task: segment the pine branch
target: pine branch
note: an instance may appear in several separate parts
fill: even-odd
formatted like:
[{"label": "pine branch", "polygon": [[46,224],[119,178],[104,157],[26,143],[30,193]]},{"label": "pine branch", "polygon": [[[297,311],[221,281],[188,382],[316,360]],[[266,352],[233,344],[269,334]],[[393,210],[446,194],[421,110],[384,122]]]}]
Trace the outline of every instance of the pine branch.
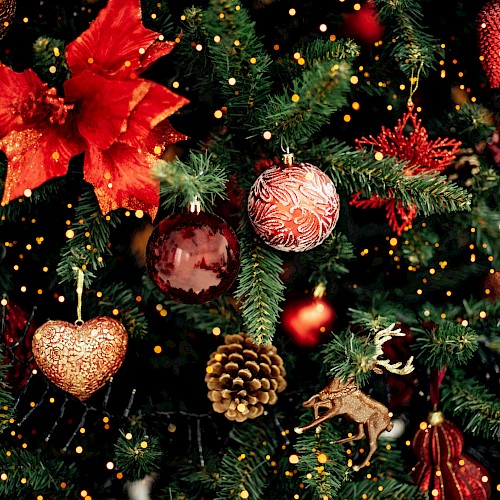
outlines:
[{"label": "pine branch", "polygon": [[[204,18],[204,10],[200,7],[193,6],[184,10],[181,25],[182,35],[173,56],[178,63],[178,66],[182,67],[182,74],[184,78],[188,78],[192,83],[193,89],[197,95],[202,95],[205,102],[209,105],[215,105],[214,101],[218,101],[217,86],[215,83],[214,67],[209,56],[210,49],[212,41],[207,34],[203,20]],[[201,46],[203,50],[195,50]]]},{"label": "pine branch", "polygon": [[[345,483],[339,493],[338,498],[344,500],[365,497],[372,500],[384,499],[405,500],[410,498],[414,500],[426,500],[426,494],[413,484],[404,460],[401,451],[394,446],[394,441],[379,437],[377,450],[370,461],[369,469],[363,469],[353,474],[350,482]],[[366,478],[368,473],[370,477]]]},{"label": "pine branch", "polygon": [[371,369],[374,365],[373,358],[375,355],[375,347],[373,343],[366,342],[366,338],[356,334],[347,328],[346,330],[331,336],[331,340],[324,345],[321,351],[323,362],[323,366],[329,376],[333,378],[340,378],[344,381],[353,376],[357,385],[361,388],[368,382],[371,376]]},{"label": "pine branch", "polygon": [[317,63],[310,69],[304,71],[300,78],[294,79],[283,94],[271,96],[268,100],[268,104],[258,109],[254,130],[260,134],[269,131],[276,150],[280,147],[282,141],[290,147],[307,142],[311,137],[315,133],[328,123],[333,113],[347,104],[346,96],[350,90],[351,65],[345,61],[338,61],[327,60]]},{"label": "pine branch", "polygon": [[354,481],[346,484],[341,490],[338,496],[339,500],[350,500],[356,498],[361,498],[369,500],[404,500],[408,499],[417,500],[427,500],[426,494],[413,484],[409,483],[402,483],[393,479],[388,475],[383,477],[375,476],[377,481],[371,478],[358,481]]},{"label": "pine branch", "polygon": [[492,124],[493,118],[491,110],[478,103],[465,102],[459,109],[455,109],[448,115],[448,119],[450,130],[459,137],[462,142],[473,147],[490,137],[495,130],[495,126]]},{"label": "pine branch", "polygon": [[249,222],[245,221],[239,232],[241,265],[238,277],[238,284],[235,296],[238,301],[242,301],[241,312],[247,333],[251,335],[253,342],[257,345],[264,345],[271,342],[276,330],[276,326],[281,309],[279,304],[284,300],[284,285],[281,278],[283,260],[277,253],[258,240],[249,226]]},{"label": "pine branch", "polygon": [[[4,206],[0,205],[0,221],[15,221],[21,218],[22,215],[32,213],[37,209],[38,205],[60,197],[61,193],[61,188],[67,180],[63,177],[59,177],[46,182],[31,192],[31,196],[27,197],[23,196],[13,200]],[[3,193],[4,185],[2,170],[2,163],[7,168],[7,161],[0,158],[0,193]]]},{"label": "pine branch", "polygon": [[312,270],[308,277],[309,283],[313,286],[322,283],[326,285],[331,281],[349,272],[349,270],[343,263],[349,261],[355,258],[353,244],[349,241],[345,235],[335,231],[321,246],[299,255],[300,268]]},{"label": "pine branch", "polygon": [[386,53],[382,56],[387,59],[391,57],[396,59],[402,72],[408,77],[427,76],[437,65],[440,59],[444,58],[444,51],[441,47],[439,41],[429,34],[425,32],[421,24],[423,16],[420,2],[413,0],[373,0],[379,13],[380,22],[385,28],[385,41]]},{"label": "pine branch", "polygon": [[74,235],[61,250],[61,258],[57,268],[57,273],[61,283],[75,281],[77,274],[77,269],[84,270],[84,287],[89,287],[96,276],[95,272],[104,267],[104,258],[112,254],[107,246],[110,239],[111,230],[116,228],[120,221],[116,212],[112,212],[106,216],[102,215],[93,191],[90,187],[86,187],[75,211],[75,222],[72,227]]},{"label": "pine branch", "polygon": [[47,83],[49,87],[55,87],[61,89],[64,81],[70,78],[70,71],[66,61],[65,50],[66,45],[64,41],[49,37],[39,37],[33,45],[33,67],[43,82]]},{"label": "pine branch", "polygon": [[131,338],[137,338],[141,339],[146,337],[149,331],[147,319],[143,311],[137,306],[136,295],[124,282],[115,282],[101,289],[102,297],[98,303],[99,315],[111,315],[112,309],[114,314],[122,322]]},{"label": "pine branch", "polygon": [[156,472],[160,470],[160,461],[163,454],[161,448],[158,438],[154,436],[148,436],[143,430],[134,435],[131,431],[126,433],[120,429],[120,435],[114,446],[114,459],[118,470],[124,473],[129,480],[133,481],[142,479],[147,475]]},{"label": "pine branch", "polygon": [[360,47],[354,40],[348,39],[342,39],[334,41],[319,39],[317,40],[313,40],[298,47],[297,50],[305,61],[305,68],[309,67],[325,61],[331,61],[345,60],[348,62],[353,62],[360,54]]},{"label": "pine branch", "polygon": [[[262,494],[271,472],[271,457],[276,452],[277,444],[274,432],[269,428],[265,420],[259,419],[259,424],[243,423],[233,427],[229,437],[232,443],[222,458],[219,468],[219,483],[215,500],[241,500],[241,498],[264,498]],[[249,495],[245,496],[240,493],[246,491]]]},{"label": "pine branch", "polygon": [[473,208],[470,216],[472,220],[470,225],[475,227],[475,231],[472,235],[474,239],[475,244],[479,251],[485,251],[489,255],[493,256],[495,262],[491,264],[493,268],[498,267],[498,261],[500,253],[500,213],[498,206],[494,208],[490,208],[483,200],[479,200],[478,204]]},{"label": "pine branch", "polygon": [[156,0],[141,0],[142,16],[142,23],[147,28],[162,34],[168,40],[174,40],[179,34],[179,30],[174,25],[170,11],[168,2],[159,2]]},{"label": "pine branch", "polygon": [[182,318],[190,325],[197,330],[208,334],[212,334],[216,328],[223,334],[242,331],[243,327],[241,319],[230,297],[224,296],[211,302],[195,306],[188,304],[182,304],[171,301],[164,301],[164,304],[171,313],[177,318]]},{"label": "pine branch", "polygon": [[464,364],[471,358],[478,347],[478,340],[476,332],[470,328],[454,322],[446,320],[441,320],[439,324],[434,324],[419,331],[416,338],[415,351],[418,353],[417,358],[427,367],[433,369],[442,369],[446,367],[455,367]]},{"label": "pine branch", "polygon": [[15,401],[10,390],[10,388],[5,381],[6,376],[9,366],[0,365],[0,433],[3,432],[10,423],[11,419],[14,417],[14,413],[13,409]]},{"label": "pine branch", "polygon": [[498,400],[498,396],[488,391],[476,378],[468,376],[461,370],[454,370],[450,376],[445,377],[444,381],[441,387],[441,402],[446,413],[460,420],[464,431],[470,433],[475,436],[481,436],[487,439],[494,439],[500,442],[500,403]]},{"label": "pine branch", "polygon": [[204,29],[207,35],[208,55],[211,61],[214,73],[214,80],[218,85],[218,96],[230,113],[225,116],[225,123],[230,124],[235,129],[248,127],[248,119],[252,120],[252,112],[266,102],[271,88],[270,67],[271,59],[265,48],[261,37],[257,35],[255,24],[246,8],[234,0],[211,0],[203,17]]},{"label": "pine branch", "polygon": [[[404,324],[405,326],[412,327],[412,330],[420,325],[417,316],[408,312],[408,308],[403,304],[391,298],[391,294],[387,291],[373,290],[369,290],[361,293],[358,302],[366,305],[364,309],[360,309],[348,308],[351,324],[360,326],[364,329],[374,333],[382,329],[387,328],[392,324]],[[362,297],[364,293],[367,297]]]},{"label": "pine branch", "polygon": [[[344,482],[348,480],[351,470],[346,463],[343,447],[337,444],[332,444],[333,441],[340,439],[340,435],[331,422],[327,421],[314,431],[306,432],[298,436],[294,447],[299,457],[296,467],[301,475],[302,481],[306,488],[311,492],[312,498],[320,500],[327,498],[338,498],[338,493]],[[303,413],[301,420],[301,425],[307,424],[311,415]]]},{"label": "pine branch", "polygon": [[226,189],[227,175],[223,166],[220,162],[214,161],[210,155],[191,152],[186,164],[178,158],[171,162],[159,161],[153,168],[152,175],[160,181],[160,194],[163,208],[172,212],[175,208],[186,208],[196,199],[200,201],[202,208],[208,209],[214,204],[217,198],[226,199]]},{"label": "pine branch", "polygon": [[[32,499],[37,495],[61,500],[70,497],[75,488],[73,482],[76,478],[78,473],[76,463],[66,464],[63,460],[51,458],[24,449],[20,450],[13,447],[0,449],[0,470],[7,475],[7,479],[0,481],[0,494],[1,498]],[[20,490],[20,485],[23,485],[24,492]]]},{"label": "pine branch", "polygon": [[321,39],[308,41],[298,46],[294,49],[294,54],[299,53],[304,63],[299,65],[291,53],[279,60],[280,68],[284,70],[283,75],[280,75],[281,79],[287,82],[291,79],[300,78],[305,69],[313,68],[317,65],[329,60],[332,65],[341,60],[351,63],[360,55],[360,46],[350,39],[342,39],[333,41]]},{"label": "pine branch", "polygon": [[322,347],[321,354],[323,358],[323,363],[328,375],[334,378],[340,378],[345,381],[353,376],[359,388],[366,384],[371,376],[372,371],[380,372],[381,368],[377,365],[385,368],[389,371],[396,373],[402,369],[411,369],[411,359],[407,361],[405,367],[399,368],[406,360],[391,365],[387,360],[378,359],[383,353],[381,346],[391,337],[398,336],[404,336],[399,329],[394,329],[395,323],[385,326],[385,318],[378,317],[378,324],[372,323],[372,328],[355,333],[348,328],[340,333],[332,336],[331,340]]},{"label": "pine branch", "polygon": [[360,192],[363,198],[370,198],[374,195],[386,200],[389,192],[393,198],[402,202],[405,206],[413,204],[425,215],[458,211],[470,211],[472,195],[464,189],[453,183],[447,182],[445,177],[435,173],[423,173],[410,176],[406,175],[403,170],[404,164],[390,157],[386,157],[381,160],[376,160],[373,154],[365,149],[355,151],[345,144],[331,139],[326,139],[307,152],[310,156],[316,156],[320,163],[331,163],[330,176],[337,188],[341,187],[349,194]]}]

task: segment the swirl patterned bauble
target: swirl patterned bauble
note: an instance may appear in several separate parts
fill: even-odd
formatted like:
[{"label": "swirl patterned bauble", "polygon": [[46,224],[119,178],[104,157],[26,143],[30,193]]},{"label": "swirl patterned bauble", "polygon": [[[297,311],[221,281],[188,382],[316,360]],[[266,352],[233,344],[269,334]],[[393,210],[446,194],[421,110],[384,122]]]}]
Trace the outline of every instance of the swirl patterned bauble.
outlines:
[{"label": "swirl patterned bauble", "polygon": [[335,187],[330,178],[315,166],[305,163],[286,165],[279,165],[265,170],[257,179],[251,189],[248,200],[248,214],[253,227],[257,234],[271,247],[281,251],[301,252],[309,250],[319,245],[330,235],[338,220],[340,203]]},{"label": "swirl patterned bauble", "polygon": [[83,401],[87,399],[96,391],[102,387],[119,369],[125,357],[128,341],[127,333],[124,327],[120,322],[113,318],[103,316],[91,319],[81,325],[74,325],[64,321],[50,320],[36,330],[32,342],[32,351],[38,366],[47,378],[55,385]]},{"label": "swirl patterned bauble", "polygon": [[228,290],[238,274],[240,263],[240,246],[235,232],[223,219],[213,214],[185,212],[168,216],[157,225],[149,238],[146,250],[146,260],[149,273],[156,285],[167,297],[181,303],[203,303],[216,299]]}]

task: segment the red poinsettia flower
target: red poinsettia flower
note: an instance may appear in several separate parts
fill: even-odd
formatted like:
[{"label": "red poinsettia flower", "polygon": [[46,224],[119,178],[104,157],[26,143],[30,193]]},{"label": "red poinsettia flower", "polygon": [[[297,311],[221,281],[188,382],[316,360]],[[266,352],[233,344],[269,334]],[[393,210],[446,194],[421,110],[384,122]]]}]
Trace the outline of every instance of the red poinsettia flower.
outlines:
[{"label": "red poinsettia flower", "polygon": [[[452,139],[443,139],[429,140],[428,132],[422,125],[421,121],[413,110],[413,106],[409,106],[408,110],[398,122],[393,130],[383,127],[377,137],[362,138],[356,141],[358,148],[372,146],[374,151],[379,152],[386,156],[391,156],[407,163],[403,170],[405,175],[410,176],[425,172],[441,172],[453,161],[462,143]],[[389,189],[387,197],[383,199],[375,195],[367,200],[360,199],[360,193],[354,193],[349,204],[362,208],[385,208],[388,221],[393,231],[400,235],[409,228],[417,214],[417,207],[412,204],[405,205],[400,201],[395,199],[393,195]]]},{"label": "red poinsettia flower", "polygon": [[106,213],[117,208],[142,209],[154,218],[159,202],[159,185],[150,175],[151,167],[163,152],[166,145],[187,138],[172,128],[167,118],[189,101],[154,82],[139,78],[140,74],[160,57],[169,53],[175,43],[159,41],[159,34],[144,27],[141,22],[140,0],[110,0],[86,32],[68,45],[65,53],[72,77],[64,83],[65,100],[58,98],[30,69],[19,74],[4,66],[0,66],[0,77],[5,88],[0,92],[0,147],[6,152],[9,162],[3,204],[54,177],[66,174],[69,160],[75,155],[84,152],[84,179],[93,185],[102,211]]}]

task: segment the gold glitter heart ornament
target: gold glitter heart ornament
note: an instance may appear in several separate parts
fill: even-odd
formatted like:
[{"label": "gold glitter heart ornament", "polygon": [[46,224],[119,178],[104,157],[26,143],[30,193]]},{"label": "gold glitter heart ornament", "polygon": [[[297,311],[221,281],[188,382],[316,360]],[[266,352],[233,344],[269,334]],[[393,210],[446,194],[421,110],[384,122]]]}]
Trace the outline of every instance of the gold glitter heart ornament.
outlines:
[{"label": "gold glitter heart ornament", "polygon": [[124,327],[120,322],[113,318],[102,316],[91,319],[80,325],[75,325],[64,321],[50,320],[36,330],[32,342],[32,349],[35,360],[42,372],[52,383],[83,401],[89,398],[92,394],[103,386],[118,371],[125,357],[128,341],[127,333]]}]

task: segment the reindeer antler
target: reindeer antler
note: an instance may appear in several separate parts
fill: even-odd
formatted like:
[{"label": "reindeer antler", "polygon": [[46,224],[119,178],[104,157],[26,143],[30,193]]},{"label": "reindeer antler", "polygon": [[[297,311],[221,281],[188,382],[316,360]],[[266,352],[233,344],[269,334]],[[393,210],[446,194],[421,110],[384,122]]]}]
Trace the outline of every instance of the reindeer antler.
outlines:
[{"label": "reindeer antler", "polygon": [[405,375],[411,373],[414,369],[412,363],[415,356],[411,356],[407,361],[404,367],[400,368],[402,366],[402,362],[391,364],[389,359],[381,360],[377,359],[383,354],[383,344],[395,336],[404,336],[407,335],[400,330],[402,329],[394,329],[395,324],[391,324],[390,326],[377,332],[374,338],[375,349],[375,354],[372,359],[376,362],[371,369],[378,374],[382,373],[382,369],[375,366],[377,365],[382,366],[389,372],[401,375]]}]

